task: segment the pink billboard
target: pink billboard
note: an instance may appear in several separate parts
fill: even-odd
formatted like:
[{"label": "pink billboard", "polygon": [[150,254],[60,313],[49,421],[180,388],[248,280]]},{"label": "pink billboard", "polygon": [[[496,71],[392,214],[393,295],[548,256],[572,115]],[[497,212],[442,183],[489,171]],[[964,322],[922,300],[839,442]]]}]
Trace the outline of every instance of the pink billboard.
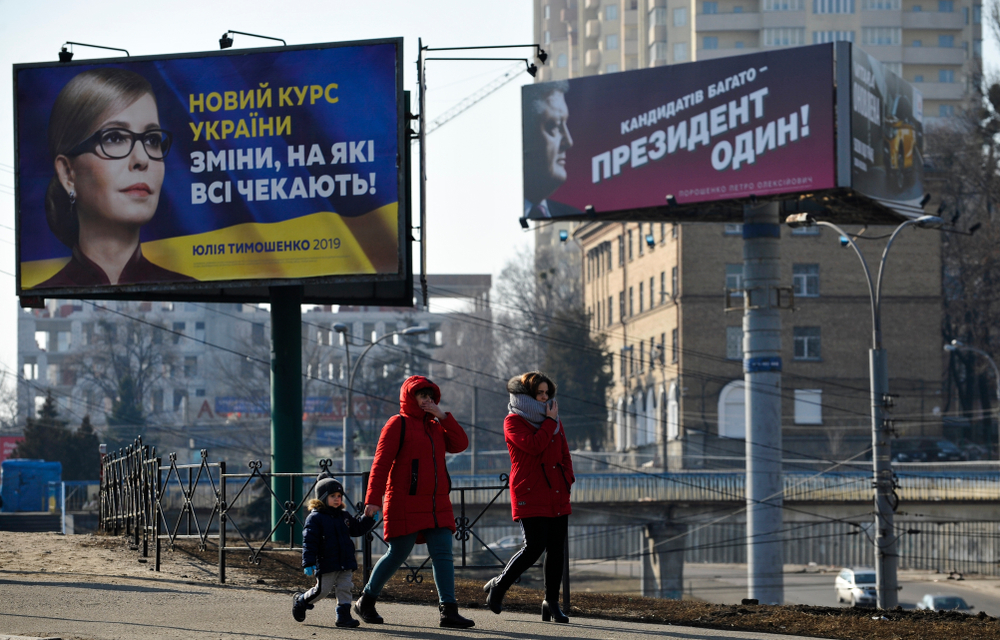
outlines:
[{"label": "pink billboard", "polygon": [[523,86],[524,217],[531,219],[578,217],[596,213],[647,211],[672,204],[683,205],[824,190],[837,187],[837,159],[835,139],[834,44],[790,49]]},{"label": "pink billboard", "polygon": [[24,436],[0,436],[0,463],[11,458],[18,444],[24,440]]}]

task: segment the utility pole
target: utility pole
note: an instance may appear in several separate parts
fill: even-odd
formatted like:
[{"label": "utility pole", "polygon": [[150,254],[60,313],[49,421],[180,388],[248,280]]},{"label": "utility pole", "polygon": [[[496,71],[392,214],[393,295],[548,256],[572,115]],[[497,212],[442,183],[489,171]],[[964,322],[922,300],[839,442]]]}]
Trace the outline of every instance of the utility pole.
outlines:
[{"label": "utility pole", "polygon": [[781,415],[781,327],[779,291],[780,273],[780,239],[779,202],[745,205],[743,229],[744,347],[746,484],[748,583],[748,597],[765,604],[783,604],[783,541],[781,533],[783,518],[783,491]]},{"label": "utility pole", "polygon": [[473,387],[472,404],[472,409],[471,413],[472,417],[471,434],[471,468],[470,475],[476,475],[477,471],[476,466],[476,438],[478,427],[478,387]]}]

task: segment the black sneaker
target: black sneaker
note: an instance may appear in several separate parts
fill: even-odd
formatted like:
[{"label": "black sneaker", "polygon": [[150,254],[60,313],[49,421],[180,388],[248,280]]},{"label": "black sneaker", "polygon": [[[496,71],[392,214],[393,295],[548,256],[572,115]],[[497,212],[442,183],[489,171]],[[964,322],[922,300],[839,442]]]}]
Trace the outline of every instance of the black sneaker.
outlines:
[{"label": "black sneaker", "polygon": [[294,595],[293,598],[292,614],[294,619],[299,622],[303,622],[306,617],[306,611],[314,608],[313,605],[305,603],[303,599],[303,593],[299,592]]}]

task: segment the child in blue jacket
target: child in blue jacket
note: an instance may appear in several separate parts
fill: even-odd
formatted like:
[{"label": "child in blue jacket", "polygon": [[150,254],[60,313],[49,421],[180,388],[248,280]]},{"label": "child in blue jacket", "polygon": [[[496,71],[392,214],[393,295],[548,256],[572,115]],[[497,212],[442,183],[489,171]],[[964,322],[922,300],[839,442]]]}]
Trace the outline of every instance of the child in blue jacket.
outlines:
[{"label": "child in blue jacket", "polygon": [[316,577],[316,585],[305,593],[299,593],[294,596],[292,611],[294,619],[300,622],[305,621],[306,611],[314,607],[314,602],[326,597],[335,590],[338,603],[336,627],[357,627],[361,623],[351,616],[353,573],[358,567],[355,554],[356,550],[352,537],[363,535],[374,527],[376,521],[369,515],[359,519],[351,516],[345,510],[343,504],[343,485],[324,472],[320,476],[315,488],[316,498],[309,501],[307,507],[310,512],[306,519],[303,532],[302,566],[306,575]]}]

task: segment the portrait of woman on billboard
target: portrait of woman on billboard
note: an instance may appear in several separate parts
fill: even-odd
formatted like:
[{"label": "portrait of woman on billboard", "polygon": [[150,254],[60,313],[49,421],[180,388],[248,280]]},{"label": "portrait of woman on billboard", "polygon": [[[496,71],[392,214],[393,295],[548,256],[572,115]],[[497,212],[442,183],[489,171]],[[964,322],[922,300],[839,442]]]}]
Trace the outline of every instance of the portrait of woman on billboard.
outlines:
[{"label": "portrait of woman on billboard", "polygon": [[140,230],[156,213],[165,174],[164,159],[171,149],[171,133],[160,128],[157,104],[150,82],[134,72],[113,68],[98,68],[79,73],[63,87],[55,101],[49,121],[48,144],[54,172],[47,188],[45,206],[47,223],[53,234],[72,251],[72,258],[61,270],[37,287],[97,286],[149,282],[192,281],[190,277],[157,266],[143,256],[140,246]]}]

